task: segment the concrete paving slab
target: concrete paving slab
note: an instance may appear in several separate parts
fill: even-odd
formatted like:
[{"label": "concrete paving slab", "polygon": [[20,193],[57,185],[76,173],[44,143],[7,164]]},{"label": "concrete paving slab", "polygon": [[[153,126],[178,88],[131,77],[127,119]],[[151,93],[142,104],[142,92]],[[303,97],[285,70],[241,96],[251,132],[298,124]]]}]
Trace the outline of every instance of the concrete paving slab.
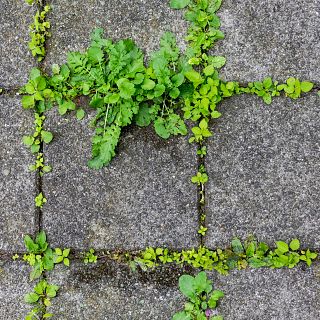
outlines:
[{"label": "concrete paving slab", "polygon": [[241,96],[232,98],[221,104],[222,117],[212,125],[214,137],[208,140],[208,155],[206,159],[209,181],[206,188],[207,214],[209,228],[206,239],[206,244],[212,247],[228,245],[235,235],[244,239],[251,234],[257,236],[259,240],[271,243],[275,240],[289,240],[296,237],[301,239],[303,245],[315,248],[320,248],[320,215],[319,210],[320,200],[320,160],[319,156],[320,146],[320,126],[318,121],[320,112],[320,99],[314,94],[295,101],[283,97],[275,99],[270,106],[265,105],[258,97]]},{"label": "concrete paving slab", "polygon": [[219,314],[223,315],[225,320],[297,320],[316,320],[320,318],[320,287],[319,266],[311,268],[303,269],[299,267],[292,269],[277,269],[279,270],[265,269],[233,271],[229,276],[218,276],[215,273],[211,278],[213,281],[215,289],[224,290],[225,296],[221,301],[219,308]]},{"label": "concrete paving slab", "polygon": [[90,247],[112,249],[140,249],[150,246],[192,247],[197,245],[197,191],[190,178],[197,171],[197,159],[195,147],[190,145],[186,137],[177,137],[166,141],[155,135],[153,128],[143,128],[133,127],[123,132],[117,156],[108,167],[97,171],[88,168],[87,163],[91,156],[91,138],[93,131],[87,127],[92,112],[86,121],[80,122],[70,115],[65,119],[52,112],[47,118],[46,125],[54,134],[54,140],[45,150],[46,158],[53,167],[52,173],[43,176],[43,190],[49,202],[43,207],[43,226],[50,238],[50,242],[56,246],[68,246],[76,248],[86,248]]},{"label": "concrete paving slab", "polygon": [[134,40],[138,46],[149,54],[159,48],[160,38],[165,31],[172,31],[178,38],[179,45],[183,48],[184,44],[183,40],[186,34],[187,28],[187,24],[183,17],[183,11],[170,9],[167,1],[157,0],[151,0],[147,1],[141,0],[89,0],[77,0],[75,1],[65,0],[52,1],[52,12],[50,15],[53,36],[48,42],[49,51],[46,60],[46,66],[49,71],[52,64],[65,62],[67,57],[67,53],[71,51],[84,51],[88,46],[90,42],[90,33],[97,27],[105,29],[105,37],[117,40],[129,38]]},{"label": "concrete paving slab", "polygon": [[29,283],[29,273],[30,269],[27,265],[20,262],[4,262],[0,261],[0,315],[1,319],[12,320],[20,320],[24,319],[26,315],[32,308],[24,302],[24,295],[31,291],[35,283]]},{"label": "concrete paving slab", "polygon": [[26,83],[31,69],[36,63],[28,48],[29,36],[29,26],[33,21],[33,17],[35,13],[34,8],[26,4],[25,1],[17,0],[2,0],[0,3],[0,23],[1,27],[0,38],[0,87],[12,88],[13,87],[20,87]]},{"label": "concrete paving slab", "polygon": [[26,149],[22,142],[23,135],[32,133],[33,125],[33,117],[32,112],[22,110],[20,99],[15,97],[0,96],[0,183],[0,250],[24,250],[23,235],[34,232],[34,216],[35,212],[34,199],[36,195],[35,174],[28,171],[28,165],[33,163],[34,159],[30,151]]},{"label": "concrete paving slab", "polygon": [[216,54],[224,55],[227,59],[227,64],[222,70],[223,79],[246,82],[260,80],[268,76],[282,81],[291,76],[319,82],[320,66],[320,35],[318,31],[320,27],[320,7],[318,1],[310,0],[295,1],[291,0],[224,0],[221,9],[218,14],[221,18],[222,29],[227,37],[218,44],[213,51]]},{"label": "concrete paving slab", "polygon": [[[69,269],[56,268],[49,278],[50,282],[61,285],[59,296],[55,300],[50,310],[54,313],[57,320],[74,319],[101,320],[104,319],[131,320],[149,319],[158,320],[171,319],[172,315],[183,306],[184,302],[183,296],[179,294],[177,283],[179,275],[175,275],[176,279],[171,285],[164,279],[154,277],[153,281],[149,281],[141,275],[134,273],[130,273],[129,267],[124,267],[117,264],[100,264],[88,266],[84,266],[79,263],[73,263]],[[165,284],[159,282],[165,281]],[[168,270],[170,279],[170,271]]]}]

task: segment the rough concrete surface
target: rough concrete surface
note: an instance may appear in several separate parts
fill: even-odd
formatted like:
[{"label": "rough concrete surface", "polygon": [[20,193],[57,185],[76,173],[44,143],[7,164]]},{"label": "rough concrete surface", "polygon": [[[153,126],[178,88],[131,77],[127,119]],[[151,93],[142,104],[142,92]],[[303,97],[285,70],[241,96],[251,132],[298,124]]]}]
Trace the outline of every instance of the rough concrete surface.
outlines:
[{"label": "rough concrete surface", "polygon": [[50,15],[52,26],[53,37],[48,41],[49,50],[46,60],[46,66],[48,70],[53,63],[61,63],[66,61],[68,51],[84,51],[88,46],[90,42],[90,33],[97,27],[105,29],[105,36],[114,40],[119,40],[129,38],[134,40],[139,47],[149,54],[159,48],[160,38],[165,31],[173,32],[177,36],[180,46],[184,49],[184,44],[183,40],[187,30],[187,24],[183,18],[183,13],[178,10],[174,10],[170,9],[167,1],[157,0],[143,1],[145,0],[124,0],[120,1],[112,0],[81,0],[74,1],[64,0],[52,1],[52,12]]},{"label": "rough concrete surface", "polygon": [[320,66],[320,35],[318,31],[320,27],[320,6],[318,0],[303,0],[299,1],[277,0],[224,0],[221,9],[218,14],[221,18],[222,30],[225,34],[225,39],[219,42],[213,51],[214,54],[224,55],[227,59],[227,64],[222,70],[222,77],[230,81],[235,80],[245,82],[259,80],[269,76],[282,81],[292,76],[319,82]]},{"label": "rough concrete surface", "polygon": [[319,174],[320,164],[319,154],[320,146],[320,127],[319,123],[320,105],[319,98],[315,95],[309,95],[296,101],[283,97],[274,99],[273,103],[267,107],[258,97],[243,96],[231,98],[223,103],[220,108],[224,116],[211,125],[214,132],[214,137],[208,141],[208,154],[206,160],[206,165],[210,181],[206,184],[207,214],[209,228],[206,239],[206,244],[210,246],[225,246],[235,235],[244,238],[251,234],[256,235],[258,239],[272,243],[273,240],[299,238],[305,246],[320,248],[320,216],[319,212],[320,178]]},{"label": "rough concrete surface", "polygon": [[0,176],[0,233],[1,237],[0,246],[0,250],[24,250],[23,237],[26,233],[32,233],[34,229],[34,216],[35,210],[34,206],[35,188],[35,174],[28,172],[28,165],[34,161],[33,157],[23,144],[22,139],[23,135],[32,133],[33,121],[33,117],[32,112],[23,111],[18,98],[0,96]]},{"label": "rough concrete surface", "polygon": [[311,268],[279,269],[278,270],[266,269],[233,271],[228,277],[220,276],[215,273],[210,278],[213,280],[214,288],[224,291],[225,295],[218,308],[220,314],[224,316],[224,320],[316,320],[320,319],[320,274],[319,265]]},{"label": "rough concrete surface", "polygon": [[31,291],[33,287],[33,284],[29,282],[29,274],[30,268],[25,265],[26,264],[15,262],[4,262],[0,261],[0,318],[6,320],[20,320],[24,319],[25,315],[32,309],[24,301],[24,295]]},{"label": "rough concrete surface", "polygon": [[50,236],[50,241],[55,245],[82,248],[94,247],[112,249],[141,249],[151,245],[156,246],[192,247],[197,245],[197,191],[190,178],[197,170],[196,148],[189,144],[187,137],[176,137],[166,141],[155,135],[153,128],[142,128],[132,127],[124,131],[118,150],[118,154],[111,164],[105,168],[97,171],[88,168],[87,161],[91,155],[91,137],[93,133],[88,127],[88,121],[78,122],[73,115],[65,119],[51,112],[47,119],[46,127],[54,133],[54,141],[45,149],[46,159],[53,167],[53,172],[43,177],[43,188],[48,201],[43,210],[43,226]]},{"label": "rough concrete surface", "polygon": [[34,65],[35,67],[35,60],[28,48],[29,34],[29,30],[28,26],[33,22],[33,18],[35,11],[32,7],[28,6],[25,1],[19,0],[1,0],[0,5],[0,69],[0,87],[12,88],[21,86],[27,82],[29,72]]},{"label": "rough concrete surface", "polygon": [[50,282],[61,286],[61,293],[56,299],[54,304],[50,310],[55,314],[55,319],[60,320],[78,319],[95,320],[111,319],[122,320],[143,320],[141,319],[164,320],[170,319],[175,312],[183,307],[184,299],[177,289],[177,285],[176,281],[171,285],[159,283],[156,277],[150,281],[150,279],[144,279],[145,276],[133,273],[126,267],[122,267],[117,264],[100,264],[88,266],[84,266],[78,263],[75,263],[67,270],[60,268],[54,271],[50,276]]}]

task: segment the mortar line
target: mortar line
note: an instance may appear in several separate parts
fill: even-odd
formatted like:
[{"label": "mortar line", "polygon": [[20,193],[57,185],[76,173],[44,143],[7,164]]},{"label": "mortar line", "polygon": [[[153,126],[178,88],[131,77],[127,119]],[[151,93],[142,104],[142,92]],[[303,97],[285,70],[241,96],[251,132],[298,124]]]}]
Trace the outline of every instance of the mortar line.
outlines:
[{"label": "mortar line", "polygon": [[[197,232],[203,224],[202,222],[202,218],[205,214],[205,184],[201,184],[197,187],[198,195],[198,228]],[[198,173],[199,172],[202,165],[205,165],[204,158],[197,154],[198,169]],[[199,237],[200,246],[204,246],[205,240],[204,236],[203,235],[198,233]],[[201,143],[197,143],[197,149],[201,149],[202,145]],[[204,199],[204,203],[200,203],[202,198]],[[204,221],[205,225],[206,221]]]}]

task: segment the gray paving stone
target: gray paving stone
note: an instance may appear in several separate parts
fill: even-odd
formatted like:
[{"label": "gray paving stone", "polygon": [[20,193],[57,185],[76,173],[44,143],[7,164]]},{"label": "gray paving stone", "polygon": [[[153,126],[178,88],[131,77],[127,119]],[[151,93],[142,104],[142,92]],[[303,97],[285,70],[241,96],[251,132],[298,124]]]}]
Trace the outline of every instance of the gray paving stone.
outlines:
[{"label": "gray paving stone", "polygon": [[284,269],[276,270],[268,269],[248,270],[234,271],[227,277],[214,274],[211,278],[213,281],[215,289],[219,289],[224,291],[225,295],[218,308],[220,314],[223,315],[225,320],[311,320],[318,320],[320,317],[320,289],[319,266],[304,270],[300,267],[292,269]]},{"label": "gray paving stone", "polygon": [[0,96],[0,182],[0,250],[20,250],[24,249],[23,240],[23,236],[27,233],[33,232],[34,218],[34,198],[36,194],[35,187],[35,174],[28,172],[28,165],[34,162],[33,156],[25,147],[22,143],[22,136],[32,132],[33,124],[33,116],[31,112],[23,110],[20,104],[20,99]]},{"label": "gray paving stone", "polygon": [[93,132],[88,127],[88,121],[78,122],[72,115],[65,119],[52,113],[47,119],[46,125],[55,134],[55,140],[44,150],[49,164],[53,164],[53,172],[43,177],[43,187],[48,203],[44,206],[43,226],[50,236],[50,241],[56,245],[83,248],[90,246],[97,248],[118,249],[139,249],[148,246],[168,245],[178,247],[191,247],[197,245],[197,190],[189,179],[197,171],[197,159],[195,147],[189,145],[187,137],[173,138],[167,141],[157,137],[152,128],[141,128],[133,127],[125,131],[121,140],[118,155],[108,167],[97,171],[87,168],[87,161],[91,155],[91,136]]},{"label": "gray paving stone", "polygon": [[[167,280],[155,277],[151,280],[145,279],[145,275],[132,274],[128,268],[121,267],[117,264],[99,264],[92,266],[86,266],[78,264],[72,264],[70,269],[56,269],[49,277],[50,282],[61,286],[59,295],[55,300],[50,311],[54,313],[57,320],[75,319],[98,320],[106,319],[125,320],[138,320],[142,319],[163,320],[171,319],[172,315],[184,305],[184,300],[177,289],[177,280],[180,275],[175,275],[175,279],[172,284],[168,284]],[[170,271],[169,272],[169,278],[171,278]]]},{"label": "gray paving stone", "polygon": [[151,52],[158,49],[161,36],[166,31],[170,31],[177,35],[181,47],[184,47],[184,39],[187,29],[187,24],[183,18],[183,13],[179,10],[174,10],[170,9],[167,1],[157,0],[143,1],[145,0],[89,0],[78,0],[74,1],[66,0],[58,0],[52,2],[52,12],[50,16],[50,20],[52,24],[52,29],[53,37],[48,41],[49,51],[47,56],[46,65],[48,70],[53,63],[61,63],[66,61],[68,51],[84,51],[88,46],[90,42],[90,34],[94,28],[99,27],[105,29],[105,36],[114,40],[129,38],[134,40],[138,46],[149,54]]},{"label": "gray paving stone", "polygon": [[276,79],[283,80],[291,76],[297,76],[301,78],[319,82],[320,66],[320,36],[318,31],[320,27],[320,8],[318,0],[303,0],[299,1],[289,0],[224,0],[221,9],[218,14],[221,18],[222,29],[227,37],[217,45],[214,53],[221,54],[227,57],[227,65],[222,69],[222,74],[225,79],[245,82],[258,80],[271,75]]},{"label": "gray paving stone", "polygon": [[5,263],[0,261],[0,318],[8,320],[20,320],[24,319],[25,315],[31,310],[30,306],[24,302],[24,295],[31,291],[35,283],[29,283],[29,267],[22,263],[15,262]]},{"label": "gray paving stone", "polygon": [[272,105],[266,106],[258,97],[242,96],[233,98],[224,102],[220,108],[224,116],[212,126],[215,134],[213,138],[208,141],[208,154],[206,161],[209,178],[206,191],[207,205],[207,213],[209,228],[206,241],[207,245],[214,247],[227,245],[234,235],[244,238],[251,234],[256,235],[261,240],[272,244],[274,240],[289,240],[295,237],[300,238],[305,246],[320,248],[320,215],[319,211],[320,197],[320,160],[319,155],[320,127],[319,123],[320,99],[315,95],[308,96],[295,101],[283,97],[275,99]]},{"label": "gray paving stone", "polygon": [[2,0],[0,3],[0,23],[1,27],[0,38],[0,87],[17,87],[24,85],[27,81],[29,72],[34,65],[35,67],[35,60],[30,52],[28,48],[29,34],[29,25],[33,22],[33,18],[35,11],[32,7],[27,5],[25,1],[15,0]]}]

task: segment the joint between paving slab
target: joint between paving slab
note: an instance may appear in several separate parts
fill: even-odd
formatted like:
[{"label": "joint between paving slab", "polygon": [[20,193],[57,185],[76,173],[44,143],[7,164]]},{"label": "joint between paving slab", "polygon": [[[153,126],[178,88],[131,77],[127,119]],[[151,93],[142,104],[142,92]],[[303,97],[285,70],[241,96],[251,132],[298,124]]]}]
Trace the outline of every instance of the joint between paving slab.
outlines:
[{"label": "joint between paving slab", "polygon": [[[205,203],[202,203],[201,200],[202,198],[205,199],[205,184],[201,184],[197,189],[198,193],[198,231],[200,228],[202,224],[203,226],[202,219],[204,216],[205,218]],[[205,166],[204,158],[200,158],[202,157],[199,155],[198,156],[198,170],[199,170],[201,166]],[[201,234],[198,233],[199,242],[200,246],[203,246],[204,244],[205,238],[206,237]],[[197,145],[198,149],[201,149],[201,145],[199,142]],[[204,224],[206,224],[206,221],[204,221]]]}]

